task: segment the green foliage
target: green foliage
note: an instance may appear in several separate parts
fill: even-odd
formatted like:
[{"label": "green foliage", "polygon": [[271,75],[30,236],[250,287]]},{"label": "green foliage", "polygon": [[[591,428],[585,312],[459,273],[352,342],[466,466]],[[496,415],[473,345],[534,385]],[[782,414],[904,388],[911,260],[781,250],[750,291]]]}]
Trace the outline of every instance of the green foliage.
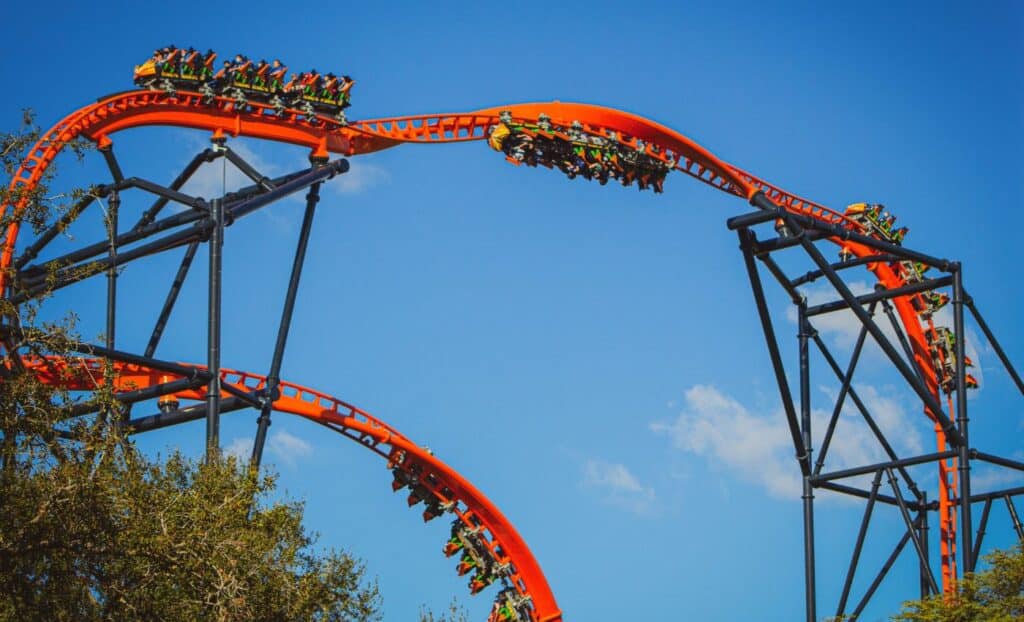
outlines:
[{"label": "green foliage", "polygon": [[[380,602],[376,585],[364,581],[364,567],[345,553],[316,551],[314,538],[302,527],[302,504],[267,501],[274,490],[274,477],[257,477],[232,458],[201,465],[174,453],[165,463],[148,460],[102,416],[68,427],[70,439],[53,434],[62,409],[47,405],[49,389],[23,375],[7,379],[0,388],[4,409],[5,462],[0,472],[0,497],[3,501],[3,519],[0,523],[0,620],[376,620]],[[9,416],[12,397],[21,398],[18,417]]]},{"label": "green foliage", "polygon": [[[46,366],[47,383],[22,368],[24,360],[46,361],[47,356],[67,357],[74,334],[73,316],[54,323],[38,322],[35,302],[16,307],[0,301],[0,522],[0,621],[198,620],[219,622],[273,620],[378,620],[381,603],[376,583],[366,579],[364,565],[346,553],[321,549],[302,525],[303,504],[276,500],[274,476],[261,477],[231,458],[199,464],[176,453],[163,462],[142,455],[118,425],[120,408],[106,382],[97,382],[86,403],[56,385],[78,372],[52,358]],[[21,133],[0,137],[0,159],[9,175],[14,172],[24,150],[40,136],[27,113]],[[51,222],[57,212],[43,191],[20,195],[5,190],[2,203],[27,197],[27,208],[42,223]],[[94,415],[71,417],[70,405],[91,405]]]},{"label": "green foliage", "polygon": [[964,577],[958,584],[959,591],[956,599],[947,599],[940,595],[925,599],[904,603],[902,612],[892,620],[910,622],[1010,622],[1024,619],[1024,540],[1008,551],[997,551],[985,557],[991,566],[986,570]]},{"label": "green foliage", "polygon": [[424,607],[420,608],[420,622],[468,622],[469,618],[468,614],[464,607],[454,598],[449,605],[447,611],[437,616],[430,610]]}]

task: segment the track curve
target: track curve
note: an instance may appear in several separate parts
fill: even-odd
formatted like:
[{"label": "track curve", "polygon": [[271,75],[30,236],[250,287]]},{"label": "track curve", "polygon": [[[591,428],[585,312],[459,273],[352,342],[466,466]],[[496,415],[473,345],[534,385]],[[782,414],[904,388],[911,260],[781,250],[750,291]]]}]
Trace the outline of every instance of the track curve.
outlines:
[{"label": "track curve", "polygon": [[[331,119],[291,110],[279,116],[270,105],[251,103],[240,106],[230,99],[218,98],[206,105],[199,93],[179,92],[173,96],[159,91],[131,91],[106,97],[69,115],[47,132],[31,151],[10,183],[11,191],[29,191],[39,183],[53,159],[71,141],[82,136],[103,145],[112,134],[131,128],[160,125],[200,129],[224,135],[251,137],[307,147],[317,154],[338,153],[350,156],[374,152],[404,144],[430,144],[486,140],[489,130],[499,123],[499,113],[508,112],[514,119],[536,122],[542,112],[564,127],[577,120],[586,134],[618,141],[724,192],[749,201],[760,192],[780,208],[861,233],[862,226],[823,205],[795,195],[722,160],[690,138],[663,125],[631,113],[588,104],[552,102],[518,104],[461,113],[419,115],[355,121],[343,126]],[[928,338],[912,302],[917,294],[892,299],[911,343],[916,363],[930,392],[939,399],[939,382],[931,362]],[[940,466],[944,590],[955,580],[955,517],[951,517],[955,463]],[[17,218],[27,199],[3,207],[5,212],[15,210],[0,252],[0,290],[6,289],[20,226]],[[400,435],[395,435],[384,425],[353,428],[386,445],[405,447],[415,459],[441,470],[441,464]],[[537,565],[512,527],[494,508],[488,528],[496,537],[509,538],[506,554],[530,555],[524,567]],[[882,285],[891,290],[907,283],[908,276],[898,265],[880,262],[866,264]],[[285,401],[297,414],[332,425],[341,425],[328,410]],[[561,619],[545,580],[542,595],[530,593],[538,610],[545,610],[544,620]],[[846,251],[860,258],[879,254],[867,246],[833,238]],[[451,470],[451,484],[475,499],[477,491]],[[940,451],[948,448],[944,432],[936,425],[937,444]],[[317,395],[317,401],[328,397],[304,388],[301,395]],[[935,422],[935,413],[925,412]]]},{"label": "track curve", "polygon": [[[279,384],[280,396],[272,403],[275,411],[302,417],[328,427],[387,460],[389,469],[399,468],[410,474],[436,498],[438,504],[444,506],[468,527],[482,527],[481,536],[497,562],[508,565],[507,581],[521,595],[530,599],[537,622],[555,622],[563,619],[553,594],[536,559],[518,532],[493,502],[470,482],[426,448],[419,445],[382,420],[343,400],[320,391],[283,380]],[[44,382],[74,391],[92,391],[105,384],[106,360],[94,358],[25,359],[26,368]],[[113,362],[114,393],[142,390],[167,382],[187,379],[186,376],[153,369],[137,364]],[[243,392],[266,388],[267,376],[231,369],[220,369],[221,383]],[[201,388],[178,391],[170,395],[182,400],[203,401],[208,396],[205,384]],[[198,371],[206,371],[205,366],[181,364]],[[227,400],[232,394],[224,389],[221,396]]]}]

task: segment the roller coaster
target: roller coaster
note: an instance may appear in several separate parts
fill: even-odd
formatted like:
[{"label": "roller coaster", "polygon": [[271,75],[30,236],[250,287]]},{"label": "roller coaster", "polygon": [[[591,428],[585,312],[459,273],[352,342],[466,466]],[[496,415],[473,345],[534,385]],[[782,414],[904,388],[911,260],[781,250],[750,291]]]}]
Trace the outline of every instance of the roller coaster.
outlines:
[{"label": "roller coaster", "polygon": [[[87,279],[107,278],[105,344],[77,343],[78,357],[41,357],[18,353],[10,339],[17,326],[3,327],[8,367],[86,396],[71,409],[76,417],[99,411],[87,394],[109,381],[122,408],[119,422],[133,434],[205,418],[207,452],[218,452],[220,415],[249,407],[259,411],[252,463],[259,466],[272,411],[310,419],[378,454],[392,473],[394,491],[406,490],[408,506],[422,504],[424,521],[447,515],[453,522],[444,555],[460,557],[456,572],[468,576],[471,594],[497,586],[489,622],[555,622],[563,617],[552,590],[530,548],[497,506],[455,469],[378,418],[334,396],[281,379],[280,371],[321,184],[348,171],[348,158],[405,145],[483,142],[514,164],[547,167],[568,176],[662,192],[667,173],[676,171],[753,205],[756,211],[728,219],[728,226],[737,232],[804,485],[804,545],[807,621],[817,620],[812,490],[822,488],[868,500],[837,612],[843,616],[873,507],[880,502],[898,508],[907,531],[852,614],[856,619],[908,541],[920,557],[921,594],[954,592],[959,572],[973,571],[993,502],[1004,499],[1018,535],[1024,537],[1012,500],[1023,488],[971,494],[969,472],[972,459],[1024,471],[1024,464],[978,451],[968,445],[966,390],[978,384],[966,370],[972,363],[964,352],[964,309],[969,309],[1023,394],[1024,385],[964,288],[959,263],[906,248],[907,229],[894,229],[895,218],[877,204],[857,203],[840,212],[784,190],[721,159],[681,133],[634,114],[595,105],[559,102],[522,103],[463,112],[349,121],[339,116],[343,103],[277,97],[279,87],[234,77],[217,91],[207,87],[213,65],[196,57],[188,63],[136,69],[136,81],[147,88],[104,97],[69,114],[41,137],[9,184],[16,203],[3,206],[9,221],[0,258],[0,290],[16,306]],[[225,227],[277,200],[305,189],[306,205],[269,372],[262,375],[220,366],[222,242]],[[920,402],[935,431],[936,453],[899,458],[855,392],[853,374],[867,334],[875,340]],[[30,240],[22,239],[21,213],[57,155],[71,142],[82,137],[95,143],[111,175]],[[149,340],[141,353],[116,344],[117,277],[125,265],[179,248],[185,251]],[[168,185],[126,175],[114,152],[112,135],[153,125],[209,131],[212,142]],[[205,243],[210,252],[207,359],[203,365],[172,362],[154,356],[198,248]],[[825,458],[846,398],[854,401],[889,458],[887,462],[823,473]],[[766,302],[759,263],[777,280],[799,310],[800,391],[798,412]],[[817,462],[811,459],[809,347],[815,343],[842,386]],[[232,137],[247,137],[310,148],[310,168],[272,179],[263,175],[228,146]],[[848,369],[842,370],[811,326],[812,317],[841,310],[852,311],[863,325]],[[203,165],[225,157],[252,180],[252,185],[210,200],[181,192],[190,177]],[[54,257],[46,248],[93,203],[106,200],[107,237]],[[802,248],[814,269],[798,279],[788,277],[770,255],[785,248]],[[926,462],[938,466],[938,498],[930,502],[905,469]],[[879,283],[874,293],[856,297],[844,281],[845,269],[861,266],[872,272]],[[152,195],[152,203],[127,230],[118,225],[127,192]],[[798,287],[825,277],[840,299],[810,308]],[[938,512],[941,580],[936,582],[928,552],[927,516]],[[883,308],[899,340],[894,344],[873,319],[874,310]],[[954,327],[936,325],[936,312],[952,302]],[[837,482],[855,476],[874,476],[870,491]],[[823,240],[838,246],[839,262],[829,262],[816,244]],[[159,412],[132,418],[132,406],[155,401]],[[984,503],[980,527],[975,534],[970,508]],[[754,228],[772,226],[777,237],[759,241]],[[893,494],[878,491],[886,475]],[[167,216],[170,202],[182,208]]]}]

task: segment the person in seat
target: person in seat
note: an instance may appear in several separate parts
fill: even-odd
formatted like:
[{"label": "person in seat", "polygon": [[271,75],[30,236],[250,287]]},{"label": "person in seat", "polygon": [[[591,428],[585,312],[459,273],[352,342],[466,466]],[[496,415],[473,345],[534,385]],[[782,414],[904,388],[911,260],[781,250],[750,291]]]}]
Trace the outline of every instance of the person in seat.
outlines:
[{"label": "person in seat", "polygon": [[287,67],[278,59],[274,59],[271,64],[268,74],[269,82],[269,89],[273,92],[278,92],[282,90],[285,82],[285,78],[287,71]]},{"label": "person in seat", "polygon": [[258,88],[266,88],[268,83],[270,66],[265,59],[261,59],[258,64],[254,67],[252,74],[252,86]]},{"label": "person in seat", "polygon": [[193,77],[197,76],[200,65],[200,59],[201,55],[198,51],[191,47],[182,55],[180,66],[180,75],[183,77]]},{"label": "person in seat", "polygon": [[251,86],[253,77],[253,62],[245,56],[238,54],[236,57],[233,70],[232,81],[235,85],[242,86]]},{"label": "person in seat", "polygon": [[344,108],[350,106],[350,91],[355,82],[350,76],[343,75],[341,84],[338,89],[338,103]]},{"label": "person in seat", "polygon": [[199,77],[204,80],[210,80],[214,73],[214,64],[217,54],[212,49],[208,49],[202,60],[202,64]]},{"label": "person in seat", "polygon": [[471,594],[475,595],[493,583],[496,577],[492,574],[482,573],[478,570],[477,574],[472,577],[469,583]]},{"label": "person in seat", "polygon": [[322,83],[322,77],[315,68],[306,74],[302,86],[304,95],[310,97],[316,97]]},{"label": "person in seat", "polygon": [[337,90],[339,86],[339,79],[334,73],[327,73],[324,77],[321,88],[320,95],[321,99],[327,99],[334,100],[337,95]]}]

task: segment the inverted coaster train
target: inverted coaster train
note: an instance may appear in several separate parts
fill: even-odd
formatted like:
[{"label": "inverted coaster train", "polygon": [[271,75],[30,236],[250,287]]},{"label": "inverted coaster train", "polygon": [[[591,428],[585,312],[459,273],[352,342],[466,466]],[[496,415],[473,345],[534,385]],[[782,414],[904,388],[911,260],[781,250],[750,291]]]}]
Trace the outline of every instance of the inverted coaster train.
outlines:
[{"label": "inverted coaster train", "polygon": [[[817,620],[812,491],[819,487],[868,499],[837,613],[843,615],[874,504],[898,506],[908,530],[853,612],[857,617],[909,540],[920,558],[922,594],[954,591],[958,570],[973,570],[993,500],[1004,499],[1018,534],[1024,536],[1011,499],[1024,488],[972,495],[969,475],[972,458],[1023,471],[1024,464],[972,450],[967,442],[966,390],[974,381],[965,370],[963,311],[968,307],[1023,394],[1024,385],[964,289],[959,264],[904,248],[900,231],[874,207],[861,204],[846,215],[790,193],[725,162],[680,133],[637,115],[599,106],[557,102],[517,104],[462,113],[422,115],[347,122],[311,109],[283,108],[281,104],[177,89],[143,90],[115,94],[73,112],[50,129],[31,150],[9,185],[22,202],[4,206],[5,214],[17,216],[59,152],[71,141],[84,137],[96,143],[113,180],[96,186],[46,230],[31,240],[19,240],[20,221],[9,224],[0,257],[0,290],[16,305],[89,278],[106,276],[107,287],[105,344],[78,344],[82,358],[12,358],[43,380],[86,393],[104,382],[104,366],[112,363],[123,425],[134,434],[206,418],[208,452],[218,451],[220,414],[250,407],[260,411],[252,462],[259,465],[272,410],[302,416],[351,438],[386,459],[394,475],[394,490],[408,488],[410,506],[423,501],[425,521],[450,512],[455,520],[445,554],[461,554],[459,574],[469,573],[472,593],[501,583],[489,620],[553,622],[563,617],[541,568],[521,537],[496,506],[457,471],[379,419],[330,395],[282,380],[279,375],[321,183],[348,170],[347,159],[330,160],[330,154],[352,157],[405,144],[486,141],[515,164],[542,165],[604,183],[610,179],[660,191],[665,173],[676,170],[750,203],[759,210],[728,221],[739,236],[803,480],[807,621]],[[309,193],[269,372],[265,376],[223,368],[220,363],[221,248],[225,226],[300,189]],[[898,458],[852,387],[854,370],[867,333],[874,338],[923,405],[925,415],[935,424],[937,452],[909,458]],[[146,348],[139,354],[115,343],[118,271],[142,258],[180,248],[185,252]],[[197,155],[169,186],[125,175],[115,155],[111,135],[146,126],[170,126],[211,131],[213,146]],[[210,251],[208,358],[204,366],[155,359],[163,331],[199,246],[206,243]],[[890,458],[887,462],[823,474],[821,470],[847,395],[855,403]],[[800,413],[792,397],[757,267],[760,260],[799,307]],[[843,386],[816,463],[812,463],[808,344],[814,342]],[[311,168],[274,179],[263,176],[226,144],[238,135],[310,148]],[[848,368],[842,371],[811,326],[811,317],[843,309],[853,310],[864,326]],[[209,200],[180,192],[201,165],[226,157],[253,181],[252,186]],[[47,246],[99,198],[107,200],[107,238],[45,260]],[[774,251],[801,246],[815,267],[804,277],[789,279],[770,256]],[[929,503],[905,467],[935,461],[939,472],[938,499]],[[155,198],[130,229],[120,228],[122,194],[134,190]],[[877,292],[857,297],[842,280],[841,270],[863,265],[878,278]],[[824,276],[841,299],[809,308],[797,287]],[[928,554],[927,515],[938,512],[941,581],[935,580]],[[884,309],[901,342],[897,348],[871,318],[877,306]],[[952,299],[954,329],[934,326],[933,312]],[[822,239],[839,245],[841,262],[829,264],[815,244]],[[158,399],[159,413],[131,418],[131,406]],[[842,478],[874,475],[870,491],[838,483]],[[778,238],[759,242],[753,228],[774,223]],[[974,536],[971,504],[984,503],[981,523]],[[76,405],[74,415],[95,413],[88,399]],[[169,202],[184,206],[185,210],[161,217]],[[893,495],[879,493],[882,476],[887,475]],[[926,279],[929,268],[949,275]],[[952,287],[952,298],[938,290]],[[901,483],[912,495],[904,499]]]}]

